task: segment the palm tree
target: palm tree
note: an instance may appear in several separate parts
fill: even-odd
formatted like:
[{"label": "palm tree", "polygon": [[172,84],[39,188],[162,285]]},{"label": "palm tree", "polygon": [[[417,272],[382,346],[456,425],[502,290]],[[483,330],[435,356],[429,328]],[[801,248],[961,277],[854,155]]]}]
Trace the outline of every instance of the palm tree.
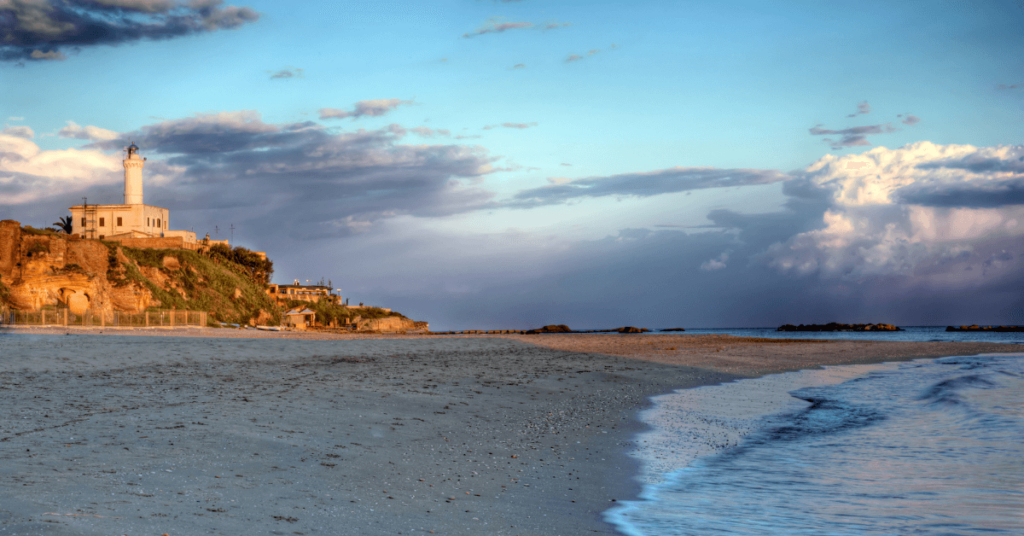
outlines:
[{"label": "palm tree", "polygon": [[71,216],[64,216],[59,219],[59,221],[52,224],[62,230],[68,235],[72,234],[73,225]]}]

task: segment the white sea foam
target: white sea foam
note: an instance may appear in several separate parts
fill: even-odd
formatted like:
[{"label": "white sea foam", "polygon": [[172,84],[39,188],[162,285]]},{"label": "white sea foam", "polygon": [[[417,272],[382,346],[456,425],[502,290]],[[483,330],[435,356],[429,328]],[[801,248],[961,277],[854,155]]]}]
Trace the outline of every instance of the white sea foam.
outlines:
[{"label": "white sea foam", "polygon": [[791,412],[806,407],[808,403],[791,396],[789,392],[806,387],[838,384],[874,371],[896,368],[897,364],[877,364],[836,366],[769,375],[758,378],[741,380],[719,385],[677,390],[673,393],[652,397],[653,407],[641,413],[639,418],[652,428],[637,437],[638,448],[628,454],[641,460],[642,470],[637,479],[645,486],[661,483],[666,475],[684,468],[697,459],[738,443],[749,434],[758,431],[765,422],[765,416],[783,412]]}]

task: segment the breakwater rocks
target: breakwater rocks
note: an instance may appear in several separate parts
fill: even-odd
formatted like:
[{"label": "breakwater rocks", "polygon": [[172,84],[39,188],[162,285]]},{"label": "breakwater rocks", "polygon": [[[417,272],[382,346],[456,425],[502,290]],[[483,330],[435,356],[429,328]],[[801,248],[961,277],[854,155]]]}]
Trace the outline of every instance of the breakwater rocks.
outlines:
[{"label": "breakwater rocks", "polygon": [[802,331],[809,332],[851,332],[874,331],[904,331],[900,328],[890,324],[844,324],[832,322],[831,323],[820,325],[816,324],[808,325],[801,324],[797,326],[790,324],[783,325],[776,330],[780,332],[798,332]]},{"label": "breakwater rocks", "polygon": [[945,331],[950,332],[955,332],[959,331],[968,332],[1024,332],[1024,326],[994,326],[962,325],[958,328],[952,326],[948,326]]},{"label": "breakwater rocks", "polygon": [[669,329],[664,329],[658,330],[661,332],[683,332],[687,331],[683,328],[667,328]]},{"label": "breakwater rocks", "polygon": [[[636,334],[650,332],[648,328],[640,328],[628,326],[612,329],[575,331],[565,325],[548,325],[541,328],[529,330],[469,330],[459,331],[431,332],[435,335],[453,335],[476,334],[527,334],[531,335],[538,334],[563,334],[570,333],[574,334],[589,333],[609,333]],[[680,327],[678,329],[668,331],[683,331]]]}]

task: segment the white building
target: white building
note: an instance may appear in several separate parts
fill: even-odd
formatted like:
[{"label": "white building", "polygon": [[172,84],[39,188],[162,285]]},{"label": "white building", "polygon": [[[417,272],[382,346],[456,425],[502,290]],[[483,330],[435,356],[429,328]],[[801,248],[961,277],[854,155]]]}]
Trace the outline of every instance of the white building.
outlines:
[{"label": "white building", "polygon": [[181,237],[185,245],[196,245],[196,236],[194,232],[169,230],[169,209],[143,204],[143,190],[142,169],[146,160],[137,153],[139,149],[133,142],[126,150],[126,156],[123,162],[124,170],[124,204],[112,205],[86,204],[69,207],[72,214],[72,233],[86,238],[97,239],[170,238]]}]

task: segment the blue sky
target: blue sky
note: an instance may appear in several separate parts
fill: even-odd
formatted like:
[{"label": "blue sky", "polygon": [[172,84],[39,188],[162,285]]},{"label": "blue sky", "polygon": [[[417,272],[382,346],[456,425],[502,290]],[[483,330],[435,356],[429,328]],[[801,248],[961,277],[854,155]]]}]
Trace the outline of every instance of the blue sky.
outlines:
[{"label": "blue sky", "polygon": [[[1024,251],[1020,156],[1024,97],[1024,10],[1018,2],[781,3],[461,1],[451,2],[298,3],[143,0],[16,1],[0,7],[0,118],[5,122],[0,152],[0,216],[44,226],[85,195],[96,201],[120,196],[119,148],[134,138],[148,157],[146,202],[172,209],[172,226],[204,232],[236,226],[236,243],[271,253],[279,280],[332,278],[356,301],[387,304],[441,328],[529,327],[554,320],[585,328],[628,324],[771,325],[797,321],[976,322],[1024,323],[1019,264]],[[904,305],[923,296],[938,304],[925,311]]]}]

